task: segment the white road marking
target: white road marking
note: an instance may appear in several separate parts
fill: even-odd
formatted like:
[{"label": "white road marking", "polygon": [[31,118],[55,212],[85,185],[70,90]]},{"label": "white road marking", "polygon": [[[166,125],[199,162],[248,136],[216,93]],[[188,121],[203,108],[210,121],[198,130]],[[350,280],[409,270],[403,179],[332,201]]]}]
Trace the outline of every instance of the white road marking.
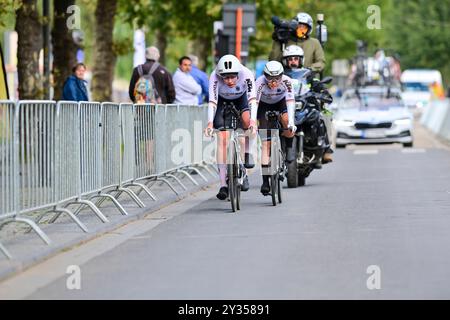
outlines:
[{"label": "white road marking", "polygon": [[371,149],[373,150],[356,150],[353,152],[355,156],[356,155],[371,155],[378,154],[379,152],[379,150],[375,149]]},{"label": "white road marking", "polygon": [[406,154],[419,153],[425,153],[426,151],[425,149],[421,148],[405,148],[401,150],[401,152]]}]

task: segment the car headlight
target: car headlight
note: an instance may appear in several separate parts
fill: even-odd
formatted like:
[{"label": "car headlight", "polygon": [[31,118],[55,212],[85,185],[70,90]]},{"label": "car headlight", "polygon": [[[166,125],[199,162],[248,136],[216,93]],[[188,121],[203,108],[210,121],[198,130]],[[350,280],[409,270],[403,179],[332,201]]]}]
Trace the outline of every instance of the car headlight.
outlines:
[{"label": "car headlight", "polygon": [[336,120],[336,126],[345,126],[350,127],[354,125],[356,123],[352,120]]},{"label": "car headlight", "polygon": [[397,125],[407,125],[411,124],[411,119],[409,118],[401,118],[403,119],[398,119],[394,121],[394,124]]}]

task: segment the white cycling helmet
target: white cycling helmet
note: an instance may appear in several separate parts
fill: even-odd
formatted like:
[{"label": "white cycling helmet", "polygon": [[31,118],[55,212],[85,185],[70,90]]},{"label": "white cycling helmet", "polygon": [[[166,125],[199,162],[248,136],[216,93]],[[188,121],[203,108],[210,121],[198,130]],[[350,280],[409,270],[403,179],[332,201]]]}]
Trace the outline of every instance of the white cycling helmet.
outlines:
[{"label": "white cycling helmet", "polygon": [[269,61],[265,66],[263,71],[266,78],[267,79],[281,79],[281,78],[284,73],[284,69],[281,63],[277,61]]},{"label": "white cycling helmet", "polygon": [[290,45],[283,50],[283,62],[285,66],[288,66],[288,62],[286,58],[295,56],[299,56],[300,58],[301,66],[305,65],[304,64],[304,53],[303,49],[299,46],[295,45]]},{"label": "white cycling helmet", "polygon": [[216,74],[222,77],[223,76],[229,74],[238,74],[241,70],[242,66],[240,62],[236,56],[229,54],[222,56],[218,62],[216,69]]},{"label": "white cycling helmet", "polygon": [[307,34],[309,37],[313,29],[313,21],[312,17],[308,14],[303,12],[301,12],[299,13],[293,18],[299,22],[297,23],[301,23],[307,25],[309,28]]}]

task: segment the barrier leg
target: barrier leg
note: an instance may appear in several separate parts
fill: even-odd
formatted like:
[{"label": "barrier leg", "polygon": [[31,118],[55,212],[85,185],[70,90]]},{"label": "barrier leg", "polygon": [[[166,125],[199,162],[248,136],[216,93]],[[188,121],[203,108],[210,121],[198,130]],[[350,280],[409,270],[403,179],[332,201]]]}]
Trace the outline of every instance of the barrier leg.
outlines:
[{"label": "barrier leg", "polygon": [[[38,218],[36,222],[38,224],[45,215],[52,212],[58,213],[53,218],[49,220],[49,223],[53,223],[59,218],[61,214],[65,213],[81,228],[84,232],[88,232],[88,230],[86,226],[76,217],[74,213],[72,213],[69,209],[65,208],[55,207],[54,209],[47,211]],[[31,232],[31,228],[27,231],[27,232]]]},{"label": "barrier leg", "polygon": [[179,172],[183,174],[190,180],[191,180],[192,183],[197,186],[199,185],[197,181],[194,180],[190,174],[186,171],[182,169],[178,169],[177,172]]},{"label": "barrier leg", "polygon": [[12,256],[11,255],[5,247],[0,243],[0,250],[8,259],[12,259]]},{"label": "barrier leg", "polygon": [[[124,192],[128,194],[132,200],[136,202],[136,203],[139,207],[144,208],[145,206],[145,205],[132,190],[125,188],[118,188],[118,191]],[[119,196],[115,197],[118,198],[118,197]],[[120,197],[120,194],[119,195]]]},{"label": "barrier leg", "polygon": [[[96,205],[92,202],[88,200],[84,200],[80,199],[79,200],[69,203],[66,205],[79,203],[87,206],[94,212],[101,221],[105,223],[110,221],[101,213],[101,212]],[[75,214],[76,215],[78,215],[81,210],[81,206],[80,208],[78,208]]]},{"label": "barrier leg", "polygon": [[170,182],[166,179],[162,177],[158,177],[157,180],[160,181],[164,182],[165,183],[169,186],[172,191],[174,191],[175,194],[179,195],[179,193]]},{"label": "barrier leg", "polygon": [[152,200],[157,201],[157,199],[155,195],[151,192],[149,188],[147,188],[147,186],[143,184],[135,182],[130,183],[125,185],[137,186],[141,188],[140,189],[136,194],[138,196],[143,191],[149,195]]},{"label": "barrier leg", "polygon": [[15,217],[13,221],[10,222],[21,222],[29,225],[39,236],[47,245],[50,245],[51,241],[47,236],[36,224],[36,223],[29,219],[25,218]]},{"label": "barrier leg", "polygon": [[35,222],[29,219],[25,218],[17,217],[15,217],[11,220],[5,221],[1,223],[0,227],[0,231],[4,225],[15,222],[19,222],[24,223],[30,226],[32,230],[34,230],[43,241],[48,245],[52,242],[51,241],[45,233],[39,228]]},{"label": "barrier leg", "polygon": [[209,166],[213,168],[213,172],[214,170],[217,174],[218,175],[219,175],[219,171],[216,165],[204,161],[203,164],[205,167],[205,168],[209,167]]},{"label": "barrier leg", "polygon": [[206,182],[208,182],[208,180],[200,171],[200,170],[194,167],[189,166],[189,167],[186,168],[194,171]]},{"label": "barrier leg", "polygon": [[172,178],[179,183],[181,187],[186,191],[187,191],[187,187],[175,176],[172,174],[165,174],[166,177],[168,177]]},{"label": "barrier leg", "polygon": [[87,227],[79,220],[77,216],[68,209],[66,208],[59,208],[57,207],[52,211],[56,212],[65,213],[80,227],[83,231],[87,233],[88,231]]},{"label": "barrier leg", "polygon": [[123,215],[128,215],[128,213],[127,212],[115,197],[109,194],[101,193],[90,197],[91,199],[100,197],[104,198],[101,200],[96,204],[98,208],[105,200],[105,198],[110,199],[113,203],[118,209],[121,213]]}]

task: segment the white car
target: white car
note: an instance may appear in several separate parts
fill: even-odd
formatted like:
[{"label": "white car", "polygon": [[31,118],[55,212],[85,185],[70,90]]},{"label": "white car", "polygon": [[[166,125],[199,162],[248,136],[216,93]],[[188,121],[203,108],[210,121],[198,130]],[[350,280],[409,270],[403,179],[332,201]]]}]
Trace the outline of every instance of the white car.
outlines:
[{"label": "white car", "polygon": [[401,97],[401,92],[399,88],[376,87],[366,87],[357,89],[349,89],[345,91],[340,101],[334,109],[334,114],[333,119],[336,147],[344,147],[348,144],[379,143],[401,143],[406,147],[412,147],[413,143],[413,115],[405,105]]}]

